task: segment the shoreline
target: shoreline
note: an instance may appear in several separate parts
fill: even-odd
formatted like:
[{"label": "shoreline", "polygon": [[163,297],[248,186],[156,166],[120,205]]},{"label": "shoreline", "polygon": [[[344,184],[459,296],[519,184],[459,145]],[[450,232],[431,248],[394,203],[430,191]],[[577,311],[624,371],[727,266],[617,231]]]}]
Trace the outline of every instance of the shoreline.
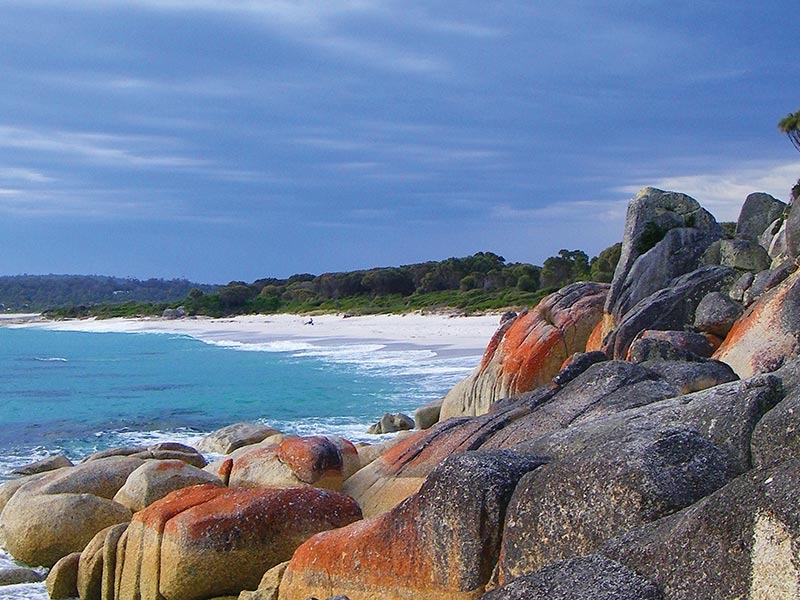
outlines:
[{"label": "shoreline", "polygon": [[48,321],[31,314],[14,314],[0,315],[0,327],[19,328],[38,328],[56,331],[103,333],[154,333],[190,336],[206,343],[257,348],[258,344],[301,343],[323,346],[341,345],[380,344],[396,349],[430,349],[438,358],[482,355],[499,324],[500,314],[471,316],[426,315],[411,313],[403,315],[390,314],[345,317],[331,314],[315,316],[312,324],[307,324],[311,317],[291,314],[263,315],[251,315],[222,318],[195,317],[171,320],[158,318],[127,318]]}]

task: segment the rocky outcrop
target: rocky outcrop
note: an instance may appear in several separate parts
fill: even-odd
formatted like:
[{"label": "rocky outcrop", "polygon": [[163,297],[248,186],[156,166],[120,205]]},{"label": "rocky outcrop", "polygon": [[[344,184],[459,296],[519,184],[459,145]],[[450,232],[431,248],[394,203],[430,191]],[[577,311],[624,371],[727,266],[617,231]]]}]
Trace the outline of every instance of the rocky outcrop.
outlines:
[{"label": "rocky outcrop", "polygon": [[491,405],[499,399],[525,392],[546,384],[559,372],[564,361],[574,353],[584,351],[590,334],[600,320],[608,286],[596,283],[576,283],[546,297],[531,311],[505,321],[492,339],[478,367],[469,377],[454,387],[444,400],[441,410],[441,421],[454,416],[485,414]]},{"label": "rocky outcrop", "polygon": [[133,513],[142,509],[173,491],[195,485],[206,484],[222,486],[223,484],[219,477],[179,460],[167,460],[163,461],[149,461],[134,470],[127,479],[125,484],[114,497],[115,501],[129,508]]},{"label": "rocky outcrop", "polygon": [[221,488],[210,486],[196,486],[175,492],[136,514],[126,534],[116,585],[116,600],[159,600],[162,596],[174,600],[196,600],[236,594],[245,589],[255,589],[266,570],[290,558],[297,547],[314,533],[347,525],[361,518],[360,510],[353,499],[334,492],[312,488],[267,489]]},{"label": "rocky outcrop", "polygon": [[711,292],[704,297],[698,305],[695,314],[694,326],[702,332],[706,332],[724,339],[734,324],[741,316],[744,310],[741,304],[732,299],[728,295],[718,292]]},{"label": "rocky outcrop", "polygon": [[762,468],[775,465],[787,460],[800,459],[800,361],[796,360],[775,373],[781,380],[786,396],[759,421],[752,435],[751,446],[752,459],[755,467]]},{"label": "rocky outcrop", "polygon": [[617,265],[605,308],[615,325],[636,304],[653,293],[668,286],[673,279],[698,268],[700,259],[706,248],[721,236],[721,229],[711,214],[705,210],[692,198],[683,194],[658,190],[654,188],[644,188],[628,205],[620,259]]},{"label": "rocky outcrop", "polygon": [[756,242],[742,239],[735,239],[733,240],[722,240],[720,244],[720,265],[734,268],[741,271],[748,271],[756,273],[769,268],[771,263],[771,259],[767,251],[760,245]]},{"label": "rocky outcrop", "polygon": [[86,546],[80,556],[76,580],[77,590],[81,600],[114,600],[114,589],[117,551],[119,542],[127,530],[129,524],[125,523],[106,528],[97,533]]},{"label": "rocky outcrop", "polygon": [[403,431],[413,429],[415,424],[413,419],[402,413],[386,413],[378,422],[369,427],[366,433],[373,434],[379,434],[394,433],[398,431]]},{"label": "rocky outcrop", "polygon": [[741,476],[705,499],[675,514],[611,540],[601,549],[601,553],[627,566],[657,584],[667,600],[676,600],[748,598],[754,600],[800,597],[800,567],[797,560],[797,549],[800,542],[800,527],[798,523],[797,490],[800,485],[800,462],[792,460],[770,469],[756,469]]},{"label": "rocky outcrop", "polygon": [[479,600],[585,600],[590,598],[594,600],[661,600],[662,596],[654,584],[623,565],[600,555],[589,555],[555,563],[535,572],[521,577],[481,596]]},{"label": "rocky outcrop", "polygon": [[169,460],[174,459],[183,461],[195,467],[202,468],[207,464],[205,459],[195,448],[175,442],[162,442],[147,447],[141,446],[112,448],[95,453],[83,459],[83,463],[118,456],[125,456],[142,460]]},{"label": "rocky outcrop", "polygon": [[680,360],[694,362],[700,362],[702,358],[710,357],[715,349],[708,336],[699,333],[682,331],[669,331],[645,330],[636,337],[629,348],[627,359],[633,362],[640,363],[653,359],[674,360]]},{"label": "rocky outcrop", "polygon": [[253,423],[243,422],[224,427],[207,435],[198,443],[197,448],[202,452],[221,454],[228,454],[240,448],[258,443],[273,435],[281,433],[273,428]]},{"label": "rocky outcrop", "polygon": [[0,515],[0,534],[7,549],[15,558],[28,564],[50,566],[64,556],[73,552],[81,551],[97,532],[109,526],[130,521],[131,510],[111,500],[129,476],[144,461],[129,457],[112,457],[46,473],[20,486],[11,497]]},{"label": "rocky outcrop", "polygon": [[607,355],[614,358],[625,358],[630,345],[643,330],[680,330],[693,323],[695,319],[697,306],[708,293],[722,289],[733,281],[736,271],[728,267],[714,266],[707,266],[679,277],[669,282],[668,286],[643,299],[624,314],[616,326],[605,338],[603,348]]},{"label": "rocky outcrop", "polygon": [[482,594],[489,580],[497,558],[505,508],[520,477],[542,464],[542,460],[508,451],[469,452],[450,457],[432,472],[418,493],[388,512],[369,520],[312,537],[295,552],[280,584],[279,597],[284,600],[313,596],[321,598],[342,594],[352,598],[397,600],[415,597],[459,599],[476,598]]},{"label": "rocky outcrop", "polygon": [[762,296],[757,302],[750,306],[741,318],[736,322],[720,347],[714,354],[714,358],[729,364],[740,377],[748,377],[752,375],[776,370],[786,362],[800,356],[800,271],[796,271],[783,282]]}]

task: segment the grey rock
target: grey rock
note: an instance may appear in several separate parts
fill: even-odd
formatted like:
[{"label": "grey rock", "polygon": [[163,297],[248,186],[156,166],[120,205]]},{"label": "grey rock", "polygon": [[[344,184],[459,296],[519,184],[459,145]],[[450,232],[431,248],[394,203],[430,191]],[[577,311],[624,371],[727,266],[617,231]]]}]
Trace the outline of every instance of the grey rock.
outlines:
[{"label": "grey rock", "polygon": [[520,577],[479,597],[480,600],[660,600],[662,597],[655,585],[623,565],[607,558],[596,554],[566,560],[546,566],[538,571]]},{"label": "grey rock", "polygon": [[385,413],[379,422],[371,426],[366,433],[375,434],[384,434],[407,430],[414,428],[414,421],[407,415],[400,413],[390,414],[392,413]]},{"label": "grey rock", "polygon": [[517,451],[551,457],[553,461],[522,479],[509,506],[500,565],[501,581],[528,573],[550,563],[595,551],[605,540],[692,504],[750,468],[750,442],[753,431],[760,418],[781,399],[782,391],[779,378],[771,376],[762,376],[630,409],[604,418],[585,421],[517,445]]},{"label": "grey rock", "polygon": [[744,292],[742,300],[746,307],[757,300],[767,292],[781,283],[797,269],[797,265],[792,261],[786,260],[774,269],[767,270],[760,272],[755,275],[751,284]]},{"label": "grey rock", "polygon": [[728,267],[716,266],[706,266],[670,281],[669,286],[644,299],[626,313],[615,329],[605,338],[603,349],[608,356],[615,358],[625,358],[629,347],[632,342],[641,331],[650,329],[663,330],[681,330],[694,322],[696,309],[703,297],[712,291],[717,291],[733,282],[736,271]]},{"label": "grey rock", "polygon": [[752,193],[746,198],[739,215],[736,226],[736,237],[742,239],[758,242],[761,235],[769,225],[773,223],[783,215],[787,205],[783,202],[765,193]]},{"label": "grey rock", "polygon": [[694,326],[701,331],[710,333],[724,339],[736,321],[742,316],[744,309],[742,305],[721,292],[711,292],[704,297],[699,304],[695,314]]},{"label": "grey rock", "polygon": [[786,396],[759,421],[752,435],[751,447],[753,466],[760,468],[771,466],[787,460],[800,459],[800,361],[796,360],[776,371],[774,375],[780,378]]},{"label": "grey rock", "polygon": [[676,360],[651,360],[640,363],[645,367],[657,373],[666,381],[679,389],[681,395],[704,390],[721,384],[735,381],[739,378],[729,365],[719,361],[713,360],[695,361],[691,362]]},{"label": "grey rock", "polygon": [[678,389],[665,381],[649,369],[624,361],[607,361],[595,364],[560,389],[541,392],[527,402],[525,414],[506,424],[482,444],[480,448],[510,448],[566,427],[615,414],[628,409],[679,395]]},{"label": "grey rock", "polygon": [[[630,346],[627,359],[638,364],[654,360],[662,360],[700,362],[713,353],[713,348],[706,338],[700,334],[695,334],[688,332],[668,332],[646,331],[642,337],[637,337]],[[676,341],[677,335],[681,335],[684,339],[682,344]],[[658,334],[677,334],[659,336]]]},{"label": "grey rock", "polygon": [[733,301],[742,302],[746,292],[752,284],[755,278],[754,274],[750,272],[746,272],[737,279],[730,288],[728,294]]},{"label": "grey rock", "polygon": [[229,425],[213,432],[203,438],[198,445],[198,450],[209,453],[228,454],[238,449],[248,445],[256,444],[273,435],[281,433],[277,430],[267,426],[246,422]]},{"label": "grey rock", "polygon": [[43,581],[45,577],[33,569],[21,567],[5,567],[0,569],[0,586],[4,586],[28,583],[35,583]]},{"label": "grey rock", "polygon": [[193,466],[200,468],[204,467],[207,463],[204,458],[195,448],[175,442],[162,442],[147,447],[143,446],[119,447],[108,449],[94,453],[84,458],[80,463],[85,463],[112,457],[130,457],[145,460],[153,459],[162,460],[174,459],[181,460]]},{"label": "grey rock", "polygon": [[782,257],[786,258],[788,254],[786,242],[786,224],[783,218],[777,219],[766,228],[759,239],[760,245],[766,249],[771,258],[776,259]]},{"label": "grey rock", "polygon": [[443,401],[443,398],[414,409],[414,423],[416,428],[421,430],[430,428],[438,422]]},{"label": "grey rock", "polygon": [[798,518],[797,491],[800,487],[800,461],[791,459],[772,469],[756,469],[743,475],[696,504],[654,523],[643,526],[607,542],[599,552],[625,565],[657,584],[667,599],[674,600],[727,600],[733,598],[797,598],[800,590],[800,568],[797,562],[797,549],[800,542],[800,522]]},{"label": "grey rock", "polygon": [[608,360],[608,357],[601,351],[595,351],[573,354],[568,360],[567,365],[553,377],[553,383],[560,386],[568,383],[584,372],[594,364]]},{"label": "grey rock", "polygon": [[765,249],[756,242],[742,239],[735,239],[733,240],[722,240],[720,247],[720,264],[726,266],[745,271],[758,272],[769,268],[771,263],[771,258]]},{"label": "grey rock", "polygon": [[721,248],[722,240],[717,240],[710,245],[706,249],[700,259],[700,266],[711,265],[719,265],[721,261]]},{"label": "grey rock", "polygon": [[[644,264],[636,268],[637,278],[632,275],[634,265],[643,253],[646,239],[652,236],[653,230],[668,232],[677,228],[689,228],[697,230],[674,234],[665,244],[666,236],[659,242],[664,248],[653,253],[653,258],[643,262],[662,265],[670,275],[663,281],[664,285],[671,279],[679,275],[696,269],[703,251],[714,241],[722,236],[721,228],[710,213],[706,211],[692,198],[683,194],[663,191],[652,188],[644,188],[628,205],[620,259],[617,265],[610,291],[605,304],[605,312],[612,314],[617,322],[630,306],[634,306],[641,298],[660,288],[648,283],[642,283],[652,289],[648,293],[630,291],[642,273],[647,271]],[[664,264],[663,258],[669,255],[666,247],[679,253],[675,258],[675,264]],[[693,240],[692,247],[682,250],[675,245],[680,239]],[[659,271],[657,278],[662,279]],[[657,254],[660,260],[654,260]]]},{"label": "grey rock", "polygon": [[164,310],[162,314],[162,318],[172,320],[184,318],[186,316],[186,312],[184,307],[180,307],[173,309],[169,308]]},{"label": "grey rock", "polygon": [[50,456],[41,460],[20,467],[13,470],[11,474],[20,475],[31,475],[51,471],[59,468],[75,466],[66,456],[60,454],[58,455]]}]

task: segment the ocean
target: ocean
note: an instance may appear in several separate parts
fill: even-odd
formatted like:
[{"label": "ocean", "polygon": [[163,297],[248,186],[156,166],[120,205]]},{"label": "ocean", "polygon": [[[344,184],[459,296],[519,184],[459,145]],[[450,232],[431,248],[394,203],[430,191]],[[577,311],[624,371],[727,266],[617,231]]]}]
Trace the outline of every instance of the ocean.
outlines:
[{"label": "ocean", "polygon": [[[175,334],[70,332],[41,329],[0,327],[0,481],[7,480],[11,469],[59,452],[74,460],[105,448],[170,441],[192,444],[210,431],[242,420],[267,424],[284,432],[305,435],[321,433],[340,435],[354,441],[379,441],[364,431],[387,411],[412,413],[414,408],[444,395],[454,384],[468,375],[481,358],[477,355],[448,354],[410,345],[347,341],[242,343],[222,340],[207,342]],[[43,584],[0,587],[1,599],[46,598]],[[0,568],[11,563],[10,557],[0,552]]]}]

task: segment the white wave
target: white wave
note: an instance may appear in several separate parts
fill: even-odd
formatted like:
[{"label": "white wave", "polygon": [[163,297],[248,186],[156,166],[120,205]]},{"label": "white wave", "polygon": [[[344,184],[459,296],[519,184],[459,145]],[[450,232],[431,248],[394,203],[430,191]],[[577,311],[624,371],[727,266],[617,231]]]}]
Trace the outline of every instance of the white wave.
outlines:
[{"label": "white wave", "polygon": [[68,362],[68,359],[61,357],[35,357],[34,359],[35,361],[44,362]]},{"label": "white wave", "polygon": [[207,344],[240,351],[251,352],[261,352],[288,353],[307,350],[315,348],[312,344],[305,342],[286,340],[280,340],[276,341],[251,343],[231,340],[222,340],[202,339],[202,341]]},{"label": "white wave", "polygon": [[[0,599],[5,600],[47,600],[48,596],[44,582],[39,583],[19,584],[4,586],[0,587]],[[22,564],[17,561],[0,546],[0,570],[7,568],[12,568],[22,566]],[[37,567],[33,569],[41,575],[47,574],[47,569],[42,567]]]}]

